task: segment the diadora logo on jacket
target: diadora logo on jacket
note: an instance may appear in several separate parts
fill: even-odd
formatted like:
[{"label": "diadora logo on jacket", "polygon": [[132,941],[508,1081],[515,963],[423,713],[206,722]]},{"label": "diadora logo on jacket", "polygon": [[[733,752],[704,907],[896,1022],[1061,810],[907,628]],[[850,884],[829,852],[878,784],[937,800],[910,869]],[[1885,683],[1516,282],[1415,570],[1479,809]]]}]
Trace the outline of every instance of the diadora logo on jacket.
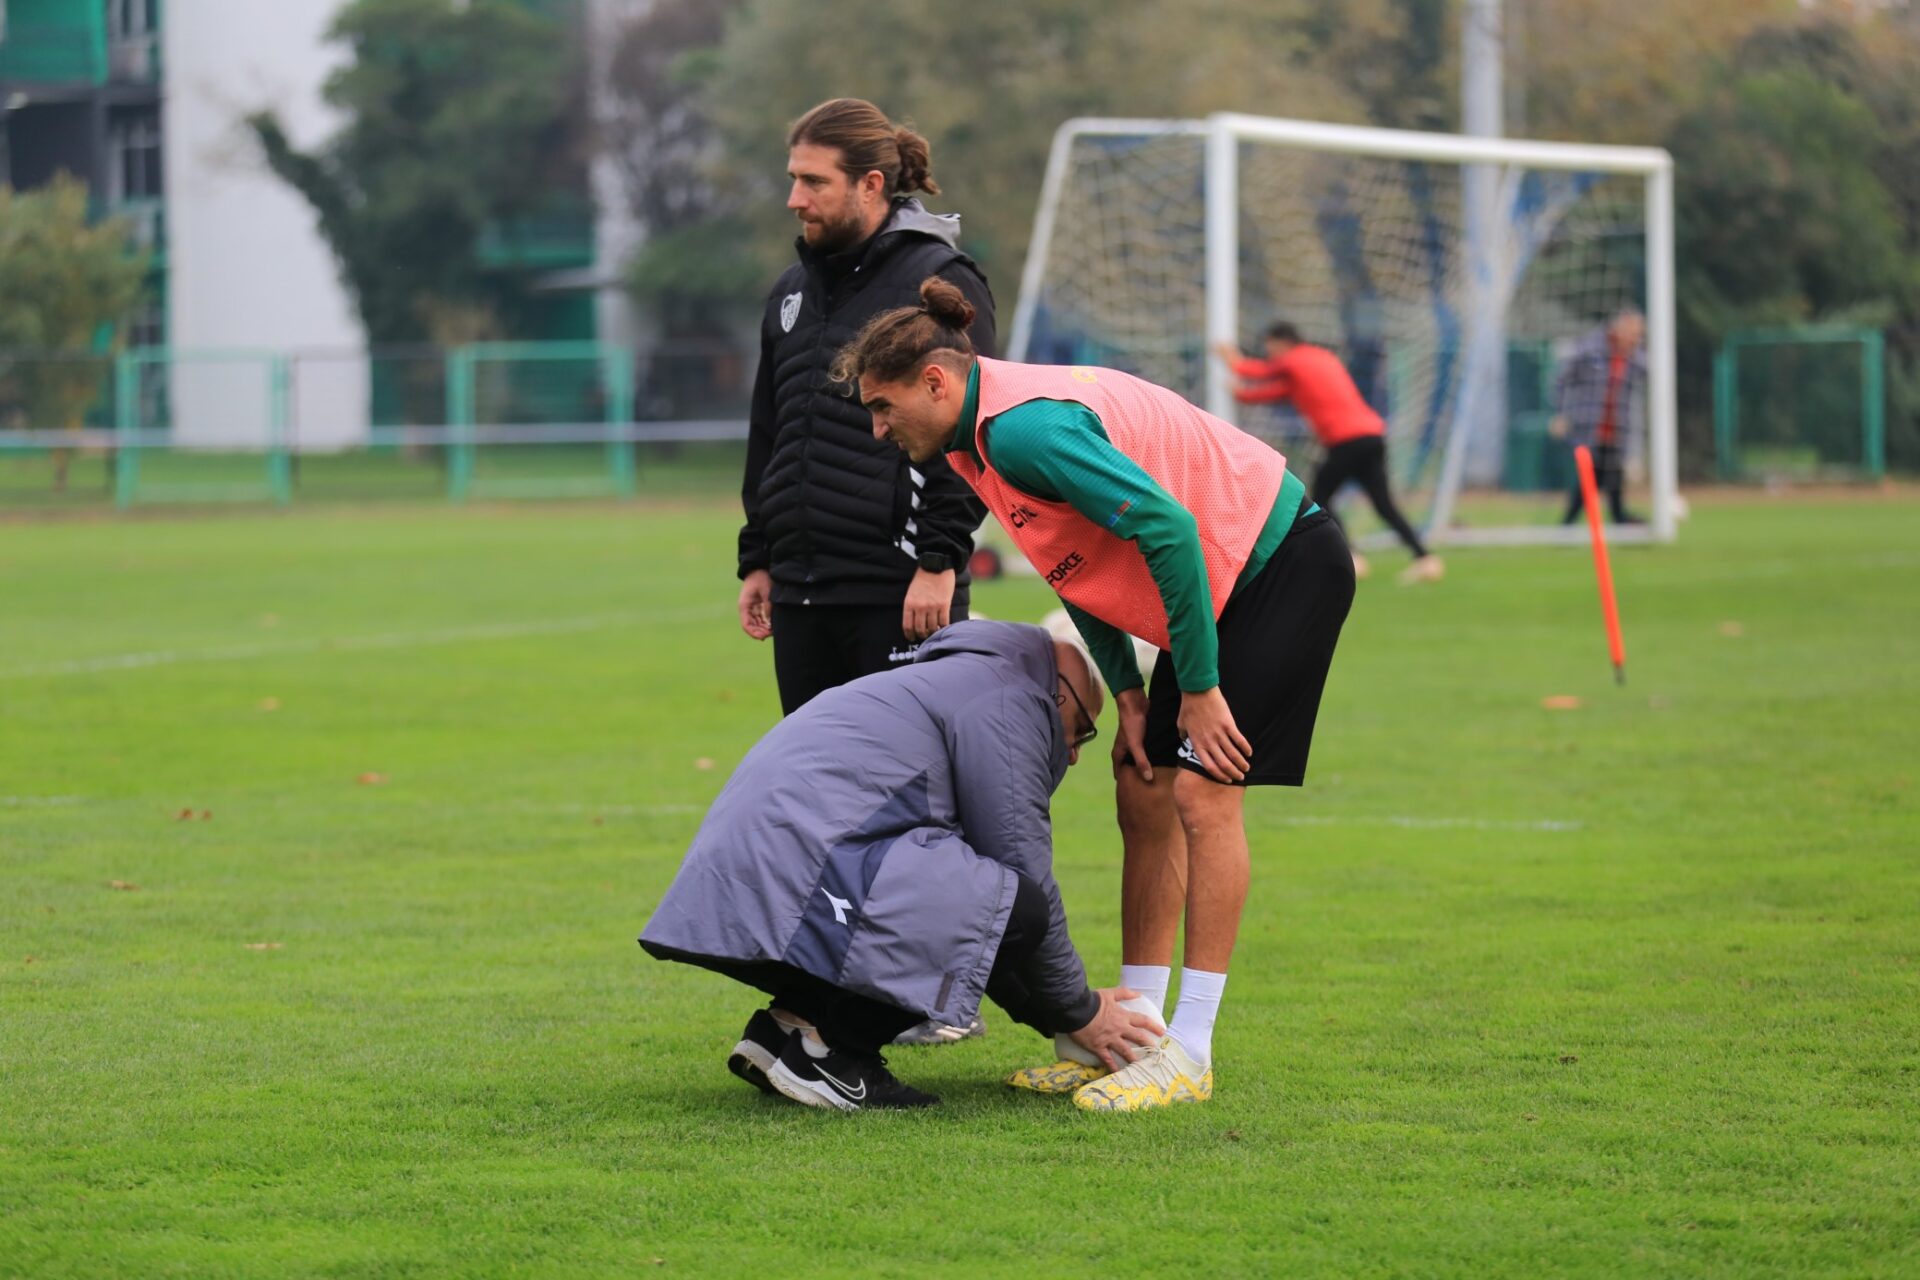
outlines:
[{"label": "diadora logo on jacket", "polygon": [[1051,585],[1057,585],[1085,563],[1083,555],[1077,551],[1069,554],[1047,574],[1047,582]]},{"label": "diadora logo on jacket", "polygon": [[1039,519],[1039,514],[1026,505],[1017,504],[1009,510],[1008,522],[1013,529],[1024,528],[1027,523]]}]

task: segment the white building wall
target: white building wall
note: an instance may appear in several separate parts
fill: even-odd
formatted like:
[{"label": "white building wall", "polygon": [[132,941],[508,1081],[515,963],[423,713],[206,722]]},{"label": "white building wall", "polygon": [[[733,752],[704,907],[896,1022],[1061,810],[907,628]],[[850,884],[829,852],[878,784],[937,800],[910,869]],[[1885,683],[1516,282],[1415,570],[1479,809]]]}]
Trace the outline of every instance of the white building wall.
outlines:
[{"label": "white building wall", "polygon": [[242,120],[262,107],[276,111],[296,147],[310,148],[335,132],[341,120],[320,101],[319,89],[344,52],[322,38],[342,0],[174,0],[166,6],[164,28],[164,151],[169,271],[169,341],[181,355],[170,389],[175,436],[182,444],[257,445],[267,441],[270,381],[264,361],[249,358],[195,359],[195,352],[293,351],[290,416],[293,435],[302,448],[338,448],[367,437],[368,383],[364,332],[308,204],[267,169]]}]

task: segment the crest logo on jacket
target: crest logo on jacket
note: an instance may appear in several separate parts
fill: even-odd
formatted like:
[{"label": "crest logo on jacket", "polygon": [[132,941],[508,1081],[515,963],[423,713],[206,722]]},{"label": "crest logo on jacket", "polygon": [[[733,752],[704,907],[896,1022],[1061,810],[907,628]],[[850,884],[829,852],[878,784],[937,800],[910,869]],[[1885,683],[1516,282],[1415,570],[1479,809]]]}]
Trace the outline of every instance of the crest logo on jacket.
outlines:
[{"label": "crest logo on jacket", "polygon": [[780,320],[783,332],[791,332],[798,317],[802,301],[802,295],[799,291],[786,296],[781,303]]}]

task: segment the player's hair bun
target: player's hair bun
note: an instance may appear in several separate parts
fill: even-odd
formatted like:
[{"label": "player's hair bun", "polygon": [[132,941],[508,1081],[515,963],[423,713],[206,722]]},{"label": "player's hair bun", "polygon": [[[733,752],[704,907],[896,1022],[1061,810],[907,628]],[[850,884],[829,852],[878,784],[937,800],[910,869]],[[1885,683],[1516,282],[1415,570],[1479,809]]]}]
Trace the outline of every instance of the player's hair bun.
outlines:
[{"label": "player's hair bun", "polygon": [[895,130],[895,142],[901,159],[896,190],[903,194],[921,191],[936,195],[940,194],[940,188],[931,176],[930,146],[925,138],[910,128],[900,127]]},{"label": "player's hair bun", "polygon": [[920,289],[923,308],[930,317],[946,328],[965,332],[973,322],[976,310],[956,285],[936,275],[924,281]]}]

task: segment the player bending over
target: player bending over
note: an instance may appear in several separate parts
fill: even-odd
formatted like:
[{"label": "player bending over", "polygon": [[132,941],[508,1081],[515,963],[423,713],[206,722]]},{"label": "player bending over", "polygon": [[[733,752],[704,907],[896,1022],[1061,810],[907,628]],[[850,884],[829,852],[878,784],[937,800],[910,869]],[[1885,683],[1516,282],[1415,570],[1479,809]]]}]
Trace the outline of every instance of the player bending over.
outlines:
[{"label": "player bending over", "polygon": [[[1272,448],[1167,390],[1115,370],[1026,365],[977,357],[965,333],[973,309],[956,288],[936,278],[922,283],[920,306],[886,312],[869,323],[835,366],[840,380],[857,384],[878,438],[891,440],[916,461],[942,456],[974,490],[1072,613],[1115,696],[1121,725],[1113,756],[1123,845],[1123,986],[1164,1003],[1176,934],[1184,915],[1186,943],[1179,1000],[1167,1037],[1138,1061],[1114,1073],[1066,1062],[1012,1079],[1015,1086],[1072,1091],[1077,1106],[1094,1110],[1134,1110],[1212,1096],[1212,1033],[1247,892],[1250,860],[1241,807],[1247,785],[1302,785],[1320,696],[1355,587],[1352,557],[1341,531]],[[1129,637],[1143,638],[1162,650],[1147,691]]]}]

